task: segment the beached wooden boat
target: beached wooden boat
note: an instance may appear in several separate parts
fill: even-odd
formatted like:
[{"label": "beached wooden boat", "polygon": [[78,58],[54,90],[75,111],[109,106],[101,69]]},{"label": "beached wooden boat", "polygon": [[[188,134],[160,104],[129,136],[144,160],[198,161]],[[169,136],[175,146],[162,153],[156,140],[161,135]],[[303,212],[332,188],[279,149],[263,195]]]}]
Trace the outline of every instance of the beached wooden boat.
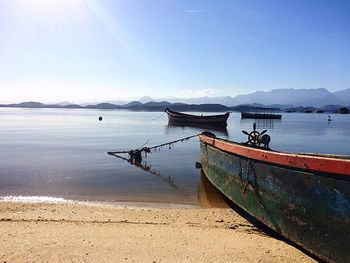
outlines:
[{"label": "beached wooden boat", "polygon": [[170,123],[186,123],[193,124],[214,125],[219,125],[226,126],[227,124],[227,120],[229,116],[229,112],[219,115],[192,115],[174,111],[169,109],[170,108],[165,108],[165,112],[167,113],[168,117]]},{"label": "beached wooden boat", "polygon": [[243,144],[215,138],[207,134],[200,135],[201,162],[203,170],[208,178],[222,193],[252,216],[264,224],[323,260],[334,262],[350,262],[350,157],[343,156],[312,154],[292,154],[268,150],[268,146],[262,147],[258,146],[260,134],[254,128],[254,133],[249,134],[252,143]]}]

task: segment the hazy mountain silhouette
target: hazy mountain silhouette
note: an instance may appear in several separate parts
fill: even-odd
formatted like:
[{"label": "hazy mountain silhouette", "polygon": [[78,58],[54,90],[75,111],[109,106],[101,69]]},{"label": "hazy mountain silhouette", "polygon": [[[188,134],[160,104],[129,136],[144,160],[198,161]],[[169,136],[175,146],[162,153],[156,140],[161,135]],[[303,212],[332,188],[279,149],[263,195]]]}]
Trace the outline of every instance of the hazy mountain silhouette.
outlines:
[{"label": "hazy mountain silhouette", "polygon": [[187,99],[175,98],[169,98],[169,100],[156,100],[146,96],[140,99],[145,102],[133,101],[127,103],[123,101],[119,104],[108,102],[84,104],[79,105],[66,102],[54,104],[45,104],[38,102],[32,101],[13,104],[0,104],[0,107],[44,108],[76,108],[99,109],[122,109],[142,111],[159,111],[167,107],[180,111],[214,111],[221,112],[233,110],[240,111],[250,110],[255,107],[267,107],[294,112],[292,111],[319,111],[334,112],[338,111],[340,107],[349,107],[350,101],[350,89],[334,92],[333,93],[323,88],[317,89],[277,89],[266,92],[260,91],[245,95],[219,97],[185,98]]},{"label": "hazy mountain silhouette", "polygon": [[[350,100],[350,89],[334,92],[333,93],[324,88],[318,88],[316,89],[277,89],[265,92],[266,91],[259,91],[244,95],[240,95],[233,97],[230,96],[218,97],[183,98],[166,98],[167,101],[172,102],[181,102],[191,104],[221,104],[229,107],[239,105],[246,104],[269,105],[280,105],[281,108],[296,106],[307,106],[320,107],[326,105],[348,105]],[[158,100],[147,97],[147,100],[158,101]]]}]

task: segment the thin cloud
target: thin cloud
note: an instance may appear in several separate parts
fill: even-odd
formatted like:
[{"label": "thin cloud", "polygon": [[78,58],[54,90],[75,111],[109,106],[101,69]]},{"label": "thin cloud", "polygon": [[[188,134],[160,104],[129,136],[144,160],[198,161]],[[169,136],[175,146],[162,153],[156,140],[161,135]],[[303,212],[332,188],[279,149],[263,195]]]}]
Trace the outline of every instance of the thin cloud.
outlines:
[{"label": "thin cloud", "polygon": [[203,9],[188,9],[184,11],[187,13],[200,13],[207,12]]}]

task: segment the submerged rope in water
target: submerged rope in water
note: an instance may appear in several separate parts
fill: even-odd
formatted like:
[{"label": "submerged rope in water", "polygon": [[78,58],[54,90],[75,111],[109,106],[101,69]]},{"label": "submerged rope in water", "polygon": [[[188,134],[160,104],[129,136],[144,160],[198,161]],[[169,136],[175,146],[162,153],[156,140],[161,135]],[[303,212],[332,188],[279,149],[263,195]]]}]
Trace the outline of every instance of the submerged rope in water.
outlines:
[{"label": "submerged rope in water", "polygon": [[[144,147],[148,142],[148,141],[143,145],[141,149],[132,150],[126,151],[121,151],[107,152],[108,154],[118,158],[124,160],[133,165],[147,172],[157,176],[161,178],[164,181],[172,187],[182,192],[186,195],[187,195],[186,190],[183,189],[176,185],[172,180],[170,176],[165,177],[161,175],[157,170],[151,169],[153,165],[150,165],[142,161],[142,153],[144,153],[144,156],[147,157],[147,153],[151,153],[152,151],[156,151],[161,148],[169,145],[169,149],[171,149],[171,145],[175,143],[180,142],[186,141],[194,137],[200,136],[198,135],[200,134],[196,134],[191,136],[190,136],[169,142],[150,147]],[[119,155],[120,154],[129,154],[129,158],[124,157]]]},{"label": "submerged rope in water", "polygon": [[192,138],[199,136],[201,134],[196,134],[183,138],[179,139],[165,143],[150,147],[143,147],[140,149],[131,150],[127,151],[114,151],[106,152],[110,155],[123,154],[128,154],[133,158],[138,158],[139,155],[141,158],[141,153],[150,153],[154,150],[155,151],[159,150],[163,147],[165,146],[169,146],[169,149],[171,149],[171,146],[176,143],[186,141]]},{"label": "submerged rope in water", "polygon": [[114,154],[113,156],[126,161],[132,165],[143,170],[144,171],[154,175],[160,178],[169,185],[179,191],[187,195],[187,193],[185,189],[183,189],[174,183],[171,177],[172,176],[164,176],[158,171],[154,169],[152,169],[152,165],[150,165],[145,162],[138,162],[133,159],[128,159],[117,154]]}]

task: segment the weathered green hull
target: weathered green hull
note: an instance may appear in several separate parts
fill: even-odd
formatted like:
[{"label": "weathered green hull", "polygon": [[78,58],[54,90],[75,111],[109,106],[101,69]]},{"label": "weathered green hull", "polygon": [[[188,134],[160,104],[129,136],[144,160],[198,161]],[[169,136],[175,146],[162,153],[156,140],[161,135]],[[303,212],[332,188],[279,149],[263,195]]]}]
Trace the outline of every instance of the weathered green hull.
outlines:
[{"label": "weathered green hull", "polygon": [[348,178],[338,178],[332,175],[316,173],[289,168],[247,158],[220,150],[201,141],[201,161],[204,172],[210,181],[225,195],[236,204],[258,220],[288,239],[294,242],[324,260],[335,262],[350,262],[350,182]]}]

